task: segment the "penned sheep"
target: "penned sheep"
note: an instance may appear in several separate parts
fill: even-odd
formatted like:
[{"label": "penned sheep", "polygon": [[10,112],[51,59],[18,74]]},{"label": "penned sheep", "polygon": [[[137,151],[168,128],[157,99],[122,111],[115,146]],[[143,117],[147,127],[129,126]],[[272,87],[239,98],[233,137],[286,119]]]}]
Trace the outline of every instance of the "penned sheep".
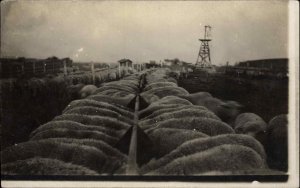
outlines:
[{"label": "penned sheep", "polygon": [[[204,108],[206,107],[191,105],[180,105],[180,106],[172,108],[167,108],[159,109],[153,112],[149,115],[145,117],[142,118],[141,121],[154,118],[158,116],[162,115],[166,113],[175,112],[182,110],[186,110],[184,109],[191,110],[189,109],[193,110],[204,111],[208,111],[208,109]],[[219,119],[216,115],[215,117],[217,117]]]},{"label": "penned sheep", "polygon": [[245,170],[261,169],[265,168],[264,162],[257,152],[250,148],[240,145],[225,144],[220,146],[214,147],[201,152],[196,153],[178,158],[167,164],[151,172],[147,173],[147,175],[193,175],[206,172],[213,171],[220,171]]},{"label": "penned sheep", "polygon": [[[174,108],[183,106],[184,105],[188,105],[193,106],[191,105],[193,104],[188,101],[175,96],[167,96],[160,99],[155,99],[155,102],[151,103],[148,107],[140,111],[139,114],[140,119],[149,115],[159,110],[166,109],[170,109],[170,110]],[[149,96],[153,96],[157,97],[158,96],[152,95]],[[144,99],[143,97],[140,98]]]},{"label": "penned sheep", "polygon": [[264,137],[267,126],[267,125],[263,119],[259,116],[253,113],[243,113],[238,116],[237,117],[234,124],[234,128],[236,132],[236,133],[247,134],[252,136],[258,140],[262,142],[263,142],[263,137]]},{"label": "penned sheep", "polygon": [[179,97],[183,98],[188,100],[195,105],[204,106],[208,109],[213,112],[220,118],[225,122],[231,124],[239,113],[239,109],[242,107],[238,102],[234,101],[223,101],[217,98],[211,97],[209,93],[205,92],[199,92],[201,93],[196,93],[189,95],[180,95]]},{"label": "penned sheep", "polygon": [[121,85],[107,85],[103,86],[97,89],[94,93],[95,94],[111,89],[113,89],[123,91],[130,93],[134,93],[132,94],[136,93],[136,90],[133,89],[127,86]]},{"label": "penned sheep", "polygon": [[30,158],[37,157],[57,159],[65,162],[83,166],[95,171],[100,174],[105,173],[111,174],[115,170],[119,168],[123,163],[115,158],[111,157],[107,157],[103,152],[94,147],[88,146],[84,146],[74,143],[70,144],[64,143],[59,143],[51,141],[45,140],[38,141],[32,141],[21,143],[17,145],[6,148],[1,152],[1,164],[15,162],[19,160],[25,160]]},{"label": "penned sheep", "polygon": [[209,136],[203,133],[191,130],[187,130],[168,128],[158,128],[160,129],[156,129],[149,134],[149,138],[153,141],[153,145],[155,145],[155,149],[157,150],[155,158],[156,157],[160,157],[171,152],[173,150],[186,141],[191,140],[197,138],[207,137]]},{"label": "penned sheep", "polygon": [[282,114],[272,118],[269,122],[267,128],[267,140],[265,144],[266,151],[268,156],[268,163],[270,168],[279,170],[287,172],[288,168],[288,118],[287,114]]},{"label": "penned sheep", "polygon": [[108,75],[108,79],[111,80],[116,80],[117,78],[117,76],[115,72],[110,72]]},{"label": "penned sheep", "polygon": [[158,160],[151,161],[147,164],[142,167],[141,169],[141,173],[143,174],[156,169],[162,166],[164,166],[177,158],[183,157],[184,156],[193,154],[198,152],[202,152],[211,148],[225,144],[237,145],[241,145],[252,149],[259,154],[259,155],[265,162],[266,158],[266,155],[263,147],[257,140],[252,137],[247,135],[235,134],[223,134],[225,135],[220,135],[211,137],[207,137],[199,138],[187,141],[168,154],[163,157],[158,159]]},{"label": "penned sheep", "polygon": [[6,163],[1,165],[1,174],[6,175],[100,175],[95,171],[87,168],[83,166],[70,163],[67,163],[57,159],[43,158],[39,157],[35,157],[33,158],[29,158],[29,159],[14,161],[16,162]]},{"label": "penned sheep", "polygon": [[142,94],[141,97],[147,104],[150,104],[155,102],[159,100],[160,98],[157,96],[153,94]]},{"label": "penned sheep", "polygon": [[[141,119],[150,115],[155,112],[159,110],[166,109],[164,110],[178,108],[184,106],[181,104],[166,104],[162,105],[156,104],[158,105],[150,105],[146,108],[140,111],[139,112],[139,118]],[[191,105],[185,105],[188,106],[193,106]]]},{"label": "penned sheep", "polygon": [[71,98],[72,99],[76,99],[81,98],[80,91],[84,86],[84,84],[77,84],[75,85],[71,85],[67,87],[67,91]]},{"label": "penned sheep", "polygon": [[172,82],[155,82],[150,84],[149,84],[145,87],[143,91],[146,91],[160,87],[170,86],[174,87],[178,86],[174,83]]},{"label": "penned sheep", "polygon": [[77,130],[75,131],[80,130],[85,131],[83,130],[92,131],[98,131],[106,134],[110,136],[116,137],[120,137],[122,133],[122,132],[117,131],[106,127],[91,125],[85,125],[74,121],[66,120],[61,120],[59,121],[51,121],[47,123],[40,126],[36,129],[30,134],[30,137],[32,137],[38,133],[48,130],[55,129],[59,129]]},{"label": "penned sheep", "polygon": [[154,88],[150,90],[146,91],[142,93],[141,92],[141,96],[154,95],[159,96],[157,97],[162,98],[168,96],[172,96],[185,95],[189,94],[186,90],[180,87],[166,86],[164,87],[162,87]]},{"label": "penned sheep", "polygon": [[86,139],[88,138],[97,140],[101,140],[111,145],[117,143],[118,139],[117,137],[110,136],[102,132],[93,130],[94,131],[86,130],[72,130],[65,128],[56,128],[54,129],[49,129],[42,132],[39,132],[33,136],[32,136],[30,140],[40,140],[50,138],[69,138]]},{"label": "penned sheep", "polygon": [[83,86],[79,92],[79,96],[80,94],[81,98],[84,98],[92,94],[93,94],[93,93],[97,88],[96,86],[92,85],[86,85],[84,86]]},{"label": "penned sheep", "polygon": [[178,119],[184,117],[184,118],[193,117],[201,118],[201,117],[205,118],[209,118],[221,121],[220,120],[216,115],[209,111],[205,110],[187,109],[184,109],[180,110],[167,113],[164,113],[153,118],[142,121],[139,122],[139,125],[143,128],[149,127],[148,128],[154,126],[152,125],[162,121],[170,119]]},{"label": "penned sheep", "polygon": [[101,108],[86,106],[82,106],[84,107],[76,107],[65,112],[63,113],[66,114],[73,114],[90,115],[94,115],[103,116],[112,117],[124,122],[128,123],[129,124],[133,124],[133,120],[130,119],[118,113],[111,110]]},{"label": "penned sheep", "polygon": [[131,119],[133,118],[133,112],[130,111],[126,109],[122,108],[119,107],[121,106],[117,106],[106,102],[100,102],[90,99],[82,99],[80,100],[75,100],[70,103],[63,111],[63,113],[67,111],[76,107],[79,107],[88,106],[102,108],[106,109],[111,110],[120,114]]},{"label": "penned sheep", "polygon": [[164,97],[157,101],[151,104],[152,105],[156,105],[171,104],[176,104],[191,105],[192,103],[187,100],[181,98],[176,96],[167,96],[165,97]]},{"label": "penned sheep", "polygon": [[93,116],[89,115],[71,114],[63,114],[59,116],[57,116],[52,120],[68,120],[78,122],[87,125],[94,125],[108,128],[119,131],[126,131],[131,125],[127,123],[117,120],[119,119],[109,117]]},{"label": "penned sheep", "polygon": [[149,133],[155,129],[160,128],[169,128],[186,129],[193,130],[201,132],[210,136],[214,136],[216,135],[234,133],[234,131],[230,126],[223,122],[209,118],[187,117],[182,117],[182,119],[173,119],[162,121],[152,126],[153,127],[145,131]]},{"label": "penned sheep", "polygon": [[102,91],[97,93],[97,94],[106,95],[112,96],[117,93],[118,93],[118,96],[121,97],[126,97],[126,96],[134,93],[118,89],[109,89]]},{"label": "penned sheep", "polygon": [[[105,102],[119,106],[124,108],[125,107],[127,107],[130,102],[135,98],[135,96],[134,94],[130,94],[124,97],[114,97],[106,95],[96,94],[97,95],[92,95],[86,98],[90,99],[95,100],[99,102]],[[125,108],[127,109],[129,110],[129,108]]]},{"label": "penned sheep", "polygon": [[[196,92],[198,93],[194,93],[186,95],[178,96],[185,99],[191,102],[191,103],[199,105],[204,106],[204,102],[205,101],[201,101],[202,100],[206,98],[212,97],[212,95],[208,92]],[[203,105],[201,105],[202,103]],[[200,101],[199,100],[200,98]]]},{"label": "penned sheep", "polygon": [[94,139],[89,139],[91,138],[86,139],[82,139],[66,138],[49,138],[45,140],[56,142],[59,143],[71,143],[69,144],[76,143],[74,144],[84,145],[88,146],[95,147],[103,152],[108,156],[114,157],[121,161],[127,162],[127,156],[119,151],[119,150],[110,145],[103,141]]}]

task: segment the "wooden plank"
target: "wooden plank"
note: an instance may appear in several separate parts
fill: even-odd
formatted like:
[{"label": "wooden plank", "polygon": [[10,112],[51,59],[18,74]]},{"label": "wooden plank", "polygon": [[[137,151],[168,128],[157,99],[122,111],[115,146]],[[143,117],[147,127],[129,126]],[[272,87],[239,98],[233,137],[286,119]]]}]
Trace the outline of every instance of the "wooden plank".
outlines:
[{"label": "wooden plank", "polygon": [[134,122],[131,138],[129,150],[128,160],[126,172],[127,175],[138,175],[137,155],[137,133],[138,119],[139,101],[139,97],[137,94],[135,105]]}]

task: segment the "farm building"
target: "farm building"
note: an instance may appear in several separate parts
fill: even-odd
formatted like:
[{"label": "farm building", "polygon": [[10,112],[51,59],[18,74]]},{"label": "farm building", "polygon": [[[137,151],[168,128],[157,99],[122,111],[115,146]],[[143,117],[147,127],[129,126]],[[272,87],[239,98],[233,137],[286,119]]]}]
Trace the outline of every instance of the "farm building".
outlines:
[{"label": "farm building", "polygon": [[132,67],[132,63],[134,63],[129,59],[122,59],[118,61],[120,66],[122,67],[126,67],[124,66],[128,67]]}]

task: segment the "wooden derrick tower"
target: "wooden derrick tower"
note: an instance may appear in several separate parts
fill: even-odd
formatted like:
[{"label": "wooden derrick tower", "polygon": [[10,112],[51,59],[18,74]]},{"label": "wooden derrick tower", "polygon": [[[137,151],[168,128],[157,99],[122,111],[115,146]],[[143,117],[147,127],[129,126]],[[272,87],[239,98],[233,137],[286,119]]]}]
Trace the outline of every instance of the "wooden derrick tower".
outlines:
[{"label": "wooden derrick tower", "polygon": [[211,41],[210,36],[211,26],[207,25],[205,27],[204,39],[199,39],[200,43],[201,41],[200,48],[197,59],[196,64],[195,63],[196,68],[208,68],[212,67],[210,53],[209,42]]}]

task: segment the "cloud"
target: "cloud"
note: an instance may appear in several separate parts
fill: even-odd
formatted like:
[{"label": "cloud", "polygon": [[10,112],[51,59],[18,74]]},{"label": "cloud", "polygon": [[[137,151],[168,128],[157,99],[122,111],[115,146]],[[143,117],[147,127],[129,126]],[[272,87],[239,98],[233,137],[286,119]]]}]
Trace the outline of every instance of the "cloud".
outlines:
[{"label": "cloud", "polygon": [[157,60],[176,57],[183,60],[195,63],[200,45],[198,39],[204,36],[204,25],[208,24],[212,26],[211,56],[214,64],[223,64],[227,61],[234,62],[239,60],[282,57],[287,57],[287,27],[288,23],[287,10],[287,2],[279,1],[16,1],[8,7],[2,6],[6,11],[3,18],[6,22],[1,22],[2,34],[1,39],[1,53],[5,55],[19,55],[31,57],[45,58],[54,55],[58,57],[70,57],[80,61],[100,61],[115,62],[122,58],[129,58],[135,61],[142,61]]}]

